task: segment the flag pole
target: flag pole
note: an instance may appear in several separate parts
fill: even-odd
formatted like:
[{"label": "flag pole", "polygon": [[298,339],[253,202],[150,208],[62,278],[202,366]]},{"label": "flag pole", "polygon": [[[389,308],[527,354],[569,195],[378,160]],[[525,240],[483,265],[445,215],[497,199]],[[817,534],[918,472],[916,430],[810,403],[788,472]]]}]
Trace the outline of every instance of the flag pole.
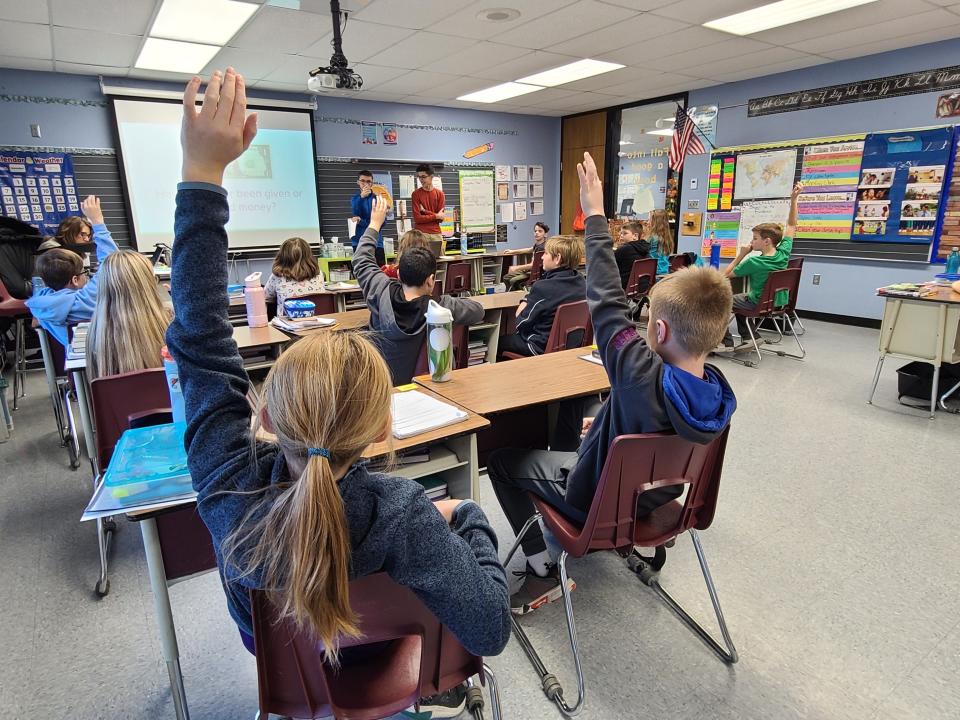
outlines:
[{"label": "flag pole", "polygon": [[677,108],[684,113],[689,121],[693,123],[694,131],[695,133],[699,133],[699,137],[706,142],[712,151],[716,151],[717,147],[712,143],[690,114],[688,109],[681,106],[678,101],[674,101]]}]

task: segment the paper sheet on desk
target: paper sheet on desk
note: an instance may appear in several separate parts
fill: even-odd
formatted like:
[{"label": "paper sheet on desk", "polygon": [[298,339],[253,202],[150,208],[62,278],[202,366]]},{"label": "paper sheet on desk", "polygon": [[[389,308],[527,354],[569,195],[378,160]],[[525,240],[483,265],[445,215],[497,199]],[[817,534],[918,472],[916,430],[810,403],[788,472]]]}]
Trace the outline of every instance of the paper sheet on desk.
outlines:
[{"label": "paper sheet on desk", "polygon": [[467,418],[468,414],[463,410],[418,391],[411,391],[394,393],[392,400],[392,427],[394,438],[405,439],[435,429],[460,422]]}]

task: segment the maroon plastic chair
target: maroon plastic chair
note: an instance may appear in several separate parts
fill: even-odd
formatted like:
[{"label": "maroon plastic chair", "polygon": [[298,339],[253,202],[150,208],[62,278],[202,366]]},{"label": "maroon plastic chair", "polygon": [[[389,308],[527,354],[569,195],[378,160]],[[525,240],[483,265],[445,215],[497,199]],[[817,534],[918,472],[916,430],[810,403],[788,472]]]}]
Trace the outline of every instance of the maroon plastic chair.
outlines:
[{"label": "maroon plastic chair", "polygon": [[[796,306],[797,298],[794,296],[792,305],[788,312],[795,325],[794,332],[799,327],[799,334],[801,335],[805,334],[805,329],[796,311]],[[800,257],[795,257],[788,260],[787,269],[797,269],[801,271],[801,280],[804,257]]]},{"label": "maroon plastic chair", "polygon": [[455,295],[470,294],[472,289],[472,272],[470,263],[458,262],[448,263],[443,283],[443,287],[445,294]]},{"label": "maroon plastic chair", "polygon": [[534,252],[531,266],[531,270],[526,282],[525,286],[529,287],[541,277],[543,270],[542,260],[543,254],[543,250]]},{"label": "maroon plastic chair", "polygon": [[683,254],[675,254],[669,256],[669,273],[673,273],[687,266],[687,257]]},{"label": "maroon plastic chair", "polygon": [[[470,654],[408,588],[395,584],[385,572],[356,579],[350,583],[351,606],[358,616],[362,638],[343,638],[339,649],[385,643],[383,650],[364,662],[342,664],[338,671],[323,660],[323,646],[288,619],[281,618],[266,592],[251,590],[253,628],[258,676],[260,719],[273,714],[308,719],[333,716],[345,720],[372,720],[388,717],[418,703],[420,698],[444,692],[478,675],[490,687],[492,717],[500,718],[500,703],[495,676],[480,657]],[[476,717],[482,717],[482,691],[473,685],[468,692],[467,706]]]},{"label": "maroon plastic chair", "polygon": [[638,318],[644,305],[648,303],[649,293],[656,282],[657,260],[653,258],[644,258],[633,262],[625,290],[626,298],[637,306],[633,317]]},{"label": "maroon plastic chair", "polygon": [[[729,664],[737,663],[738,654],[730,637],[697,531],[707,529],[713,522],[729,427],[721,435],[705,445],[690,442],[672,434],[643,434],[619,436],[612,443],[586,520],[581,526],[570,520],[536,495],[529,494],[538,511],[525,524],[504,563],[507,568],[528,529],[541,518],[563,549],[558,562],[569,639],[577,672],[578,698],[572,707],[566,703],[560,683],[548,672],[516,618],[512,617],[513,629],[528,657],[540,675],[544,692],[566,716],[576,715],[582,708],[585,687],[578,648],[566,564],[567,556],[580,557],[594,552],[613,551],[627,559],[630,567],[720,659]],[[660,585],[659,572],[665,561],[665,546],[684,532],[690,533],[722,635],[725,647],[721,647]],[[684,496],[670,501],[641,518],[635,517],[638,500],[645,491],[670,487],[687,488]],[[639,547],[656,547],[654,558],[642,557],[635,548]]]},{"label": "maroon plastic chair", "polygon": [[13,410],[17,410],[19,398],[25,396],[25,379],[27,366],[26,357],[26,336],[27,324],[31,318],[31,314],[24,300],[15,298],[10,294],[4,284],[0,280],[0,317],[12,319],[14,326],[14,357]]},{"label": "maroon plastic chair", "polygon": [[[757,360],[742,360],[732,355],[725,356],[734,361],[750,367],[757,367],[762,359],[762,353],[765,352],[801,360],[805,357],[805,351],[797,335],[789,310],[795,306],[800,281],[801,269],[790,268],[770,273],[756,307],[751,310],[736,310],[735,314],[747,318],[747,327]],[[799,354],[792,354],[780,349],[761,348],[751,320],[755,320],[758,324],[764,320],[771,320],[779,333],[779,339],[770,344],[779,344],[784,337],[776,321],[782,319],[789,326],[791,333],[799,348]]]},{"label": "maroon plastic chair", "polygon": [[[548,339],[545,347],[544,354],[590,345],[593,340],[592,325],[587,300],[560,305],[557,309]],[[504,352],[500,356],[506,360],[513,360],[527,357],[516,353]]]},{"label": "maroon plastic chair", "polygon": [[[468,326],[464,325],[453,325],[452,341],[453,347],[454,369],[458,368],[467,367],[468,351]],[[427,336],[424,332],[424,338],[415,368],[413,377],[430,374],[427,352]]]},{"label": "maroon plastic chair", "polygon": [[314,315],[324,315],[331,314],[336,312],[335,295],[328,293],[316,293],[291,297],[286,299],[308,300],[315,304]]}]

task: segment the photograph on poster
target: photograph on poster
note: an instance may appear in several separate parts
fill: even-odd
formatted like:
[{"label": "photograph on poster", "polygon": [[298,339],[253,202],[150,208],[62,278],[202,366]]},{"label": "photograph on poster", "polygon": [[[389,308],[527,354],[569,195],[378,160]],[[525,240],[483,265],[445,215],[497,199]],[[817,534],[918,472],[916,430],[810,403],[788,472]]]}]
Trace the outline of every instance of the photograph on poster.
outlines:
[{"label": "photograph on poster", "polygon": [[863,235],[871,234],[882,235],[886,232],[886,221],[859,220],[855,222],[854,229],[854,234]]},{"label": "photograph on poster", "polygon": [[861,189],[858,194],[858,200],[863,201],[885,200],[889,199],[889,188],[872,188]]},{"label": "photograph on poster", "polygon": [[529,173],[528,172],[528,166],[524,165],[516,165],[512,167],[513,173],[513,180],[517,182],[527,182]]},{"label": "photograph on poster", "polygon": [[901,219],[899,229],[899,234],[911,236],[932,236],[936,223],[936,219],[924,219],[920,220],[908,219]]},{"label": "photograph on poster", "polygon": [[908,173],[907,184],[921,183],[930,184],[942,184],[945,166],[941,165],[935,166],[919,166],[910,168]]},{"label": "photograph on poster", "polygon": [[904,200],[931,200],[938,201],[940,198],[942,187],[940,184],[927,184],[919,183],[917,184],[907,185],[904,196]]},{"label": "photograph on poster", "polygon": [[856,219],[886,219],[889,215],[889,201],[865,201],[858,203]]},{"label": "photograph on poster", "polygon": [[514,182],[512,191],[514,199],[524,199],[528,197],[527,191],[528,189],[527,183],[523,182]]},{"label": "photograph on poster", "polygon": [[498,200],[505,201],[509,199],[509,183],[505,182],[497,182],[497,196]]},{"label": "photograph on poster", "polygon": [[938,206],[938,202],[927,202],[906,201],[902,202],[900,218],[925,218],[936,219]]},{"label": "photograph on poster", "polygon": [[[861,170],[861,178],[859,188],[880,187],[888,188],[892,185],[895,172],[895,168],[875,168],[869,169]],[[918,181],[909,181],[913,183]]]}]

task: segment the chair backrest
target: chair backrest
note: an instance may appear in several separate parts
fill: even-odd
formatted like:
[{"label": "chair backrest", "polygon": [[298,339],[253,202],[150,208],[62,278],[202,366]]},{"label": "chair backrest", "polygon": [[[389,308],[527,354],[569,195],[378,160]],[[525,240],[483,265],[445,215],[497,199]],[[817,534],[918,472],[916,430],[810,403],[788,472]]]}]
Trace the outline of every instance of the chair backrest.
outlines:
[{"label": "chair backrest", "polygon": [[542,259],[543,255],[543,250],[534,252],[530,273],[526,282],[526,286],[532,285],[535,281],[539,279],[542,274],[543,267],[543,263]]},{"label": "chair backrest", "polygon": [[789,269],[798,269],[802,270],[804,259],[804,257],[793,257],[788,260],[787,267]]},{"label": "chair backrest", "polygon": [[657,260],[653,258],[646,258],[634,261],[633,265],[630,272],[625,290],[626,297],[635,300],[648,294],[654,283],[656,282]]},{"label": "chair backrest", "polygon": [[795,304],[800,282],[801,270],[796,268],[788,268],[772,272],[768,276],[764,288],[756,307],[755,313],[761,314],[790,311]]},{"label": "chair backrest", "polygon": [[585,346],[591,344],[593,340],[592,326],[587,301],[585,300],[560,305],[557,309],[544,352],[548,353]]},{"label": "chair backrest", "polygon": [[289,299],[309,300],[315,304],[314,315],[326,315],[336,312],[335,299],[335,295],[328,293],[316,293],[289,297]]},{"label": "chair backrest", "polygon": [[439,301],[443,293],[443,282],[440,280],[435,280],[432,292],[432,299]]},{"label": "chair backrest", "polygon": [[448,264],[444,279],[444,291],[448,294],[457,294],[465,292],[469,292],[472,288],[472,276],[470,264],[462,262],[454,262]]},{"label": "chair backrest", "polygon": [[[645,546],[658,545],[692,528],[705,529],[711,525],[714,516],[726,444],[730,426],[709,444],[697,444],[673,434],[643,434],[619,436],[612,443],[586,520],[582,528],[558,539],[570,554],[577,557],[596,550],[630,550],[638,538],[643,538]],[[642,518],[635,517],[639,496],[648,490],[681,485],[689,486],[684,500],[673,500]]]},{"label": "chair backrest", "polygon": [[306,633],[299,631],[290,619],[282,619],[267,594],[258,590],[251,591],[253,629],[255,642],[261,718],[268,713],[304,718],[333,716],[361,720],[387,717],[412,705],[421,697],[443,692],[482,672],[482,659],[467,652],[452,633],[425,607],[411,590],[393,582],[385,572],[353,580],[350,584],[351,607],[358,615],[362,638],[343,638],[340,649],[386,643],[366,661],[350,661],[349,652],[343,655],[340,670],[334,670],[323,661],[322,645]]},{"label": "chair backrest", "polygon": [[687,266],[688,264],[686,254],[675,254],[669,256],[669,272],[673,273]]},{"label": "chair backrest", "polygon": [[10,293],[1,280],[0,283],[0,316],[12,317],[19,315],[28,315],[29,311],[27,308],[23,299],[14,298]]},{"label": "chair backrest", "polygon": [[[468,351],[468,326],[464,325],[453,325],[452,341],[453,347],[454,369],[465,367],[467,366]],[[426,374],[430,372],[427,354],[427,334],[425,331],[417,363],[414,370],[414,377]]]},{"label": "chair backrest", "polygon": [[429,240],[429,249],[433,252],[434,256],[438,258],[443,255],[444,240]]},{"label": "chair backrest", "polygon": [[107,468],[115,446],[123,432],[130,426],[130,421],[140,415],[170,408],[170,399],[163,368],[156,368],[94,379],[90,383],[90,389],[97,454],[97,465],[101,472]]}]

